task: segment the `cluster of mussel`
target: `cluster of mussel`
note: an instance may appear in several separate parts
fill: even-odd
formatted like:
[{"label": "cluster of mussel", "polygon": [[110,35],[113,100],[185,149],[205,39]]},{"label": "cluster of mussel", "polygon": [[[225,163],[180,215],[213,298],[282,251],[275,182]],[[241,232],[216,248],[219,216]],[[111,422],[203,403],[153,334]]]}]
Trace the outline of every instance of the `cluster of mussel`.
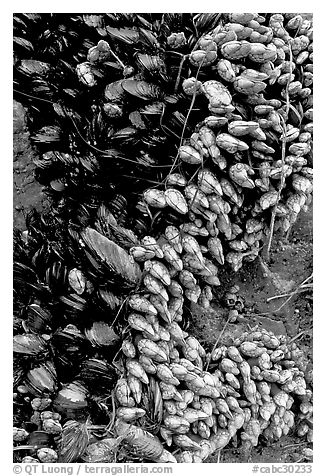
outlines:
[{"label": "cluster of mussel", "polygon": [[[300,436],[312,441],[312,400],[311,379],[301,350],[285,336],[276,336],[265,330],[251,330],[227,345],[219,345],[208,353],[195,337],[182,330],[186,299],[207,307],[213,294],[213,282],[205,285],[199,297],[193,274],[182,266],[193,259],[206,265],[197,242],[191,235],[170,233],[171,227],[157,240],[148,236],[127,251],[109,238],[110,232],[132,237],[132,232],[119,225],[112,214],[101,207],[100,212],[102,231],[104,216],[108,232],[104,234],[89,226],[74,237],[79,246],[73,258],[83,264],[67,270],[66,288],[58,299],[73,312],[65,314],[66,327],[52,331],[43,327],[51,320],[37,303],[29,304],[29,317],[32,310],[40,319],[27,319],[16,323],[17,331],[14,337],[14,351],[17,358],[15,397],[17,406],[29,403],[34,411],[29,420],[14,429],[15,450],[31,452],[22,461],[75,461],[113,461],[121,451],[126,459],[136,457],[155,462],[201,462],[215,451],[223,448],[233,439],[240,439],[242,450],[247,452],[258,443],[259,436],[272,442],[297,427]],[[106,266],[106,278],[120,276],[121,292],[118,298],[105,289],[85,265],[85,254],[95,269]],[[97,317],[82,328],[83,307],[94,298],[94,294],[101,295],[107,306],[107,316]],[[238,289],[232,288],[225,298],[229,306],[236,307]],[[113,322],[109,323],[107,317],[113,308],[119,321],[121,339]],[[212,272],[200,279],[217,278]],[[32,241],[32,237],[25,233],[25,239]],[[31,362],[24,367],[23,360]]]},{"label": "cluster of mussel", "polygon": [[[235,270],[241,267],[242,259],[251,260],[260,251],[263,236],[270,232],[271,216],[276,216],[275,228],[288,232],[300,212],[310,204],[312,191],[313,75],[313,25],[310,16],[297,14],[244,14],[163,15],[87,15],[47,19],[47,29],[36,38],[30,38],[29,22],[35,22],[35,31],[42,30],[39,18],[17,17],[17,57],[15,73],[17,88],[42,100],[33,108],[40,111],[34,121],[36,127],[43,116],[48,122],[34,133],[33,138],[44,153],[36,162],[38,177],[56,197],[73,198],[78,202],[81,186],[88,199],[101,202],[127,190],[128,206],[132,208],[133,229],[143,234],[165,223],[180,224],[186,209],[179,194],[188,200],[189,218],[195,233],[204,233],[214,237],[218,234],[227,261]],[[201,189],[202,176],[208,170],[215,182],[204,191],[206,198],[194,187]],[[254,218],[258,222],[253,233],[246,229],[246,222]],[[167,188],[176,190],[171,204],[164,194]],[[141,197],[149,183],[153,183],[152,191]],[[62,59],[53,63],[55,47]],[[77,26],[86,37],[78,38]]]},{"label": "cluster of mussel", "polygon": [[[16,16],[16,29],[25,33],[15,38],[16,51],[30,54],[28,59],[16,59],[17,74],[29,79],[24,93],[44,100],[35,113],[51,106],[51,115],[36,114],[35,126],[45,116],[54,122],[42,126],[32,137],[42,153],[36,164],[40,180],[52,190],[54,201],[51,219],[32,223],[17,241],[14,337],[15,369],[14,398],[15,408],[14,449],[19,461],[54,462],[136,460],[159,462],[200,462],[232,441],[247,452],[260,441],[274,441],[292,431],[312,442],[312,382],[300,349],[285,336],[276,336],[264,330],[252,329],[229,345],[219,345],[209,351],[183,329],[185,311],[190,302],[209,309],[219,278],[219,269],[227,261],[236,272],[244,261],[256,258],[274,213],[278,227],[287,232],[301,210],[310,204],[312,188],[312,21],[299,14],[226,14],[180,15],[146,16],[120,14],[80,16],[47,20],[49,29],[41,35],[40,46],[27,39],[34,32],[24,26],[35,21],[39,29],[42,18],[36,15]],[[81,42],[77,32],[79,24],[90,38]],[[126,192],[126,200],[120,196],[112,201],[113,194]],[[58,52],[63,58],[52,66]],[[116,80],[108,84],[108,71]],[[236,319],[236,308],[228,317]],[[50,29],[53,20],[58,30]]]}]

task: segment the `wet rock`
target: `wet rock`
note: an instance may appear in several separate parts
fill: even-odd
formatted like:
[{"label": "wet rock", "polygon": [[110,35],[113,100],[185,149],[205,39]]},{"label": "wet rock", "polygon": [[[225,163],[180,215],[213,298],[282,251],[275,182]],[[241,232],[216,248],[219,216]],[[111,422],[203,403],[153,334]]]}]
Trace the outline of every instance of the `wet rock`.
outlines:
[{"label": "wet rock", "polygon": [[240,323],[245,324],[249,324],[252,328],[254,325],[258,325],[260,327],[265,329],[265,330],[273,332],[276,336],[283,335],[287,335],[287,331],[285,326],[283,322],[279,320],[275,320],[267,317],[257,317],[253,316],[249,318],[247,317],[243,317],[238,319]]},{"label": "wet rock", "polygon": [[26,132],[26,113],[25,109],[22,104],[14,100],[13,103],[13,130],[14,134],[19,133]]}]

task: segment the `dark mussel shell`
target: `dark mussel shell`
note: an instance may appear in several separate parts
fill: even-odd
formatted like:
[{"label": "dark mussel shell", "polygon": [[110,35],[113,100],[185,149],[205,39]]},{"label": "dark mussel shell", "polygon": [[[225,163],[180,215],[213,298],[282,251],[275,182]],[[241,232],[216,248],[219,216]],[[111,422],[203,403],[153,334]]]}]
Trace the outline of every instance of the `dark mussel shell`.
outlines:
[{"label": "dark mussel shell", "polygon": [[116,334],[113,329],[110,325],[103,321],[95,321],[89,329],[85,329],[85,334],[87,339],[91,342],[92,346],[97,347],[111,347],[116,345],[119,340],[119,338]]},{"label": "dark mussel shell", "polygon": [[[137,14],[135,14],[135,19],[136,23],[147,29],[152,30],[153,27],[152,22],[153,24],[153,19],[151,14],[145,15],[147,14],[141,14],[143,15]],[[144,17],[147,16],[147,19]]]},{"label": "dark mussel shell", "polygon": [[14,279],[14,288],[16,285],[19,290],[22,286],[23,288],[30,287],[38,287],[38,278],[36,273],[34,269],[24,264],[19,262],[15,262],[13,267]]},{"label": "dark mussel shell", "polygon": [[27,316],[25,320],[25,325],[29,330],[31,332],[38,333],[42,333],[47,332],[51,330],[52,316],[50,312],[42,306],[36,302],[35,302],[27,306]]},{"label": "dark mussel shell", "polygon": [[94,394],[110,393],[111,392],[117,377],[115,370],[112,366],[110,366],[106,361],[93,358],[86,360],[81,364],[80,371],[77,377],[77,379],[82,381],[89,390]]},{"label": "dark mussel shell", "polygon": [[48,361],[36,367],[35,367],[29,371],[26,377],[25,384],[30,393],[37,397],[43,396],[51,394],[55,392],[57,388],[57,377],[56,370],[54,365],[52,361]]},{"label": "dark mussel shell", "polygon": [[32,59],[29,60],[27,59],[24,60],[23,59],[17,69],[21,73],[27,76],[31,76],[35,75],[42,76],[48,74],[51,68],[49,64],[44,62],[39,61]]},{"label": "dark mussel shell", "polygon": [[[82,204],[75,203],[74,210],[74,215],[70,220],[72,224],[77,224],[78,227],[82,227],[82,228],[86,227],[89,223],[91,219],[90,208]],[[71,234],[74,239],[78,241],[79,237],[77,233],[70,228],[69,230],[69,234]]]},{"label": "dark mussel shell", "polygon": [[158,423],[161,423],[163,416],[163,401],[160,388],[158,382],[151,376],[148,389],[148,393],[150,417],[152,420]]},{"label": "dark mussel shell", "polygon": [[49,144],[57,142],[60,142],[62,139],[63,133],[60,127],[58,126],[52,125],[48,125],[50,126],[44,126],[39,130],[32,135],[31,137],[34,142],[39,143],[45,143]]},{"label": "dark mussel shell", "polygon": [[86,424],[78,422],[74,420],[68,420],[63,426],[61,437],[61,441],[59,447],[59,462],[64,463],[70,463],[78,461],[82,454],[86,451],[89,441],[89,436]]},{"label": "dark mussel shell", "polygon": [[150,167],[153,166],[158,165],[158,160],[150,156],[147,152],[141,151],[137,157],[137,162],[142,165],[146,167]]},{"label": "dark mussel shell", "polygon": [[54,333],[52,337],[51,342],[54,348],[60,353],[66,353],[78,358],[82,357],[87,347],[87,341],[85,337],[81,332],[76,326],[72,324],[68,324],[64,329],[59,329]]},{"label": "dark mussel shell", "polygon": [[42,57],[53,60],[57,58],[63,51],[69,47],[69,40],[61,33],[63,32],[46,30],[38,39],[39,45],[39,51]]},{"label": "dark mussel shell", "polygon": [[122,142],[126,144],[136,144],[139,139],[137,136],[138,136],[139,132],[136,128],[132,127],[129,126],[121,129],[115,132],[113,136],[110,139],[110,140],[121,143]]},{"label": "dark mussel shell", "polygon": [[49,287],[52,293],[59,294],[63,293],[67,290],[68,276],[68,269],[66,265],[61,261],[56,261],[52,264],[46,269],[45,274],[45,282]]},{"label": "dark mussel shell", "polygon": [[17,36],[14,36],[13,40],[14,44],[14,49],[15,51],[19,50],[24,51],[24,54],[32,53],[34,50],[33,44],[28,40],[26,38],[22,38]]},{"label": "dark mussel shell", "polygon": [[23,326],[23,319],[20,317],[14,314],[13,317],[13,331],[14,335],[18,334],[24,331],[25,330]]},{"label": "dark mussel shell", "polygon": [[86,155],[88,156],[84,156],[80,157],[80,165],[82,165],[86,171],[92,173],[92,174],[99,173],[100,171],[100,166],[99,162],[96,157],[91,154]]},{"label": "dark mussel shell", "polygon": [[209,31],[217,27],[220,22],[220,20],[221,14],[217,13],[201,13],[203,14],[199,14],[195,15],[193,22],[195,26],[198,31],[203,32]]},{"label": "dark mussel shell", "polygon": [[91,255],[98,261],[105,264],[112,276],[123,283],[128,286],[133,286],[139,282],[141,275],[141,273],[139,265],[131,260],[129,254],[123,249],[112,241],[91,228],[87,228],[81,233],[81,237]]},{"label": "dark mussel shell", "polygon": [[87,398],[88,394],[87,390],[81,383],[77,381],[66,384],[62,388],[58,393],[53,403],[54,410],[68,418],[72,419],[81,420],[85,420],[87,416],[87,409],[88,405]]},{"label": "dark mussel shell", "polygon": [[54,94],[54,92],[53,88],[46,80],[40,79],[34,79],[32,82],[32,87],[34,94],[38,96],[39,97],[43,97],[48,99],[52,99]]},{"label": "dark mussel shell", "polygon": [[23,363],[21,359],[15,358],[13,360],[13,387],[15,388],[21,384],[23,380],[25,375],[25,371],[26,371]]},{"label": "dark mussel shell", "polygon": [[140,113],[144,115],[149,115],[147,116],[156,115],[161,115],[163,111],[164,107],[164,103],[162,102],[157,101],[145,106],[144,108],[140,109]]},{"label": "dark mussel shell", "polygon": [[159,130],[157,129],[143,137],[142,142],[145,145],[150,148],[153,147],[153,148],[162,146],[167,139],[165,135],[161,135]]},{"label": "dark mussel shell", "polygon": [[25,356],[37,356],[40,354],[44,354],[48,352],[48,347],[46,341],[41,337],[35,334],[18,334],[13,337],[13,352]]},{"label": "dark mussel shell", "polygon": [[166,66],[164,61],[160,56],[156,55],[150,55],[141,53],[137,53],[136,56],[136,61],[141,68],[142,69],[152,74],[160,74],[160,75],[163,79],[167,79],[166,72]]},{"label": "dark mussel shell", "polygon": [[43,160],[52,162],[55,166],[63,169],[63,170],[67,167],[75,166],[79,164],[79,159],[73,155],[55,150],[52,150],[47,152],[42,155]]},{"label": "dark mussel shell", "polygon": [[115,452],[117,448],[117,444],[116,439],[112,438],[107,438],[93,443],[88,446],[86,451],[82,458],[86,463],[111,463],[115,461]]},{"label": "dark mussel shell", "polygon": [[[127,208],[128,204],[127,200],[124,196],[120,194],[116,194],[113,198],[108,204],[109,209],[117,220],[121,212]],[[101,213],[102,216],[107,216],[106,209],[100,206],[99,210],[99,214]]]},{"label": "dark mussel shell", "polygon": [[151,31],[147,29],[141,28],[140,29],[140,40],[145,46],[149,46],[151,49],[155,51],[159,48],[159,44],[156,35]]},{"label": "dark mussel shell", "polygon": [[149,83],[145,81],[132,79],[123,80],[122,85],[123,89],[130,94],[144,100],[159,100],[162,96],[162,91],[157,85]]},{"label": "dark mussel shell", "polygon": [[149,217],[147,222],[144,217],[134,217],[133,222],[133,229],[134,229],[136,233],[138,233],[140,237],[146,235],[147,231],[148,230],[150,225],[149,219]]},{"label": "dark mussel shell", "polygon": [[21,14],[20,14],[29,27],[35,26],[44,19],[42,14],[34,13],[23,13]]},{"label": "dark mussel shell", "polygon": [[66,182],[65,182],[64,178],[60,178],[58,179],[57,179],[50,181],[50,185],[51,189],[55,191],[56,192],[62,192],[64,191],[66,186]]},{"label": "dark mussel shell", "polygon": [[85,299],[78,295],[78,294],[73,293],[65,296],[60,296],[59,300],[62,302],[67,312],[72,315],[76,315],[79,313],[83,312],[86,308],[87,303]]},{"label": "dark mussel shell", "polygon": [[97,296],[101,301],[101,303],[103,303],[105,308],[108,308],[107,307],[113,312],[117,311],[118,307],[122,304],[122,299],[113,294],[112,292],[105,288],[99,288],[97,292]]},{"label": "dark mussel shell", "polygon": [[21,18],[19,14],[14,14],[13,17],[13,31],[16,33],[22,33],[26,34],[26,32],[28,28],[27,23]]},{"label": "dark mussel shell", "polygon": [[115,28],[108,26],[106,26],[106,31],[109,35],[111,38],[116,39],[125,43],[129,45],[136,44],[139,40],[139,31],[133,28]]}]

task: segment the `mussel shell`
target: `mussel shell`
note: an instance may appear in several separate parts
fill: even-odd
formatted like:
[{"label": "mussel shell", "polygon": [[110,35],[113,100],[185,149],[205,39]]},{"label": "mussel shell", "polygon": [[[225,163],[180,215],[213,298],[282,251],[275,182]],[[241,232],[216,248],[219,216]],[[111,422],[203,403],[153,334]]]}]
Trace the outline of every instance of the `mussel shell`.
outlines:
[{"label": "mussel shell", "polygon": [[45,340],[39,336],[34,334],[16,334],[13,339],[13,352],[28,356],[35,356],[39,354],[46,353],[48,349],[47,344]]},{"label": "mussel shell", "polygon": [[117,309],[121,304],[121,299],[113,294],[113,293],[106,289],[102,289],[100,288],[97,293],[98,296],[104,304],[108,307],[113,311]]},{"label": "mussel shell", "polygon": [[25,38],[14,36],[13,40],[14,44],[15,52],[18,48],[18,52],[19,50],[24,51],[24,54],[33,52],[34,50],[33,44],[30,41]]},{"label": "mussel shell", "polygon": [[62,387],[62,388],[58,393],[53,403],[54,410],[61,414],[61,413],[66,414],[70,410],[79,414],[79,411],[83,412],[88,405],[87,398],[88,393],[85,387],[81,383],[77,381],[72,382],[67,384]]},{"label": "mussel shell", "polygon": [[63,136],[63,132],[59,126],[53,126],[45,126],[43,127],[35,133],[31,137],[34,142],[41,143],[46,143],[51,144],[55,142],[59,142],[61,141]]},{"label": "mussel shell", "polygon": [[61,179],[52,180],[50,183],[50,187],[55,191],[57,192],[61,192],[64,191],[66,184],[65,185],[65,181],[62,177]]},{"label": "mussel shell", "polygon": [[85,252],[89,251],[92,254],[87,256],[95,262],[94,266],[97,270],[99,267],[97,263],[105,264],[106,269],[115,280],[115,284],[125,287],[129,287],[133,286],[139,282],[141,275],[141,271],[139,265],[133,261],[128,253],[120,246],[95,230],[91,228],[86,228],[86,230],[82,232],[81,237],[86,246]]},{"label": "mussel shell", "polygon": [[85,451],[88,445],[89,441],[89,436],[86,424],[78,422],[74,420],[69,420],[63,425],[63,429],[61,437],[61,441],[59,447],[59,462],[66,463],[70,463],[78,461],[81,456]]},{"label": "mussel shell", "polygon": [[139,35],[138,30],[131,28],[115,28],[108,26],[106,26],[106,31],[110,37],[121,41],[126,44],[131,45],[137,43],[139,40]]},{"label": "mussel shell", "polygon": [[136,60],[139,65],[141,69],[150,73],[153,75],[157,75],[159,74],[162,79],[167,80],[166,70],[166,66],[164,60],[160,56],[156,55],[150,55],[142,53],[136,53]]},{"label": "mussel shell", "polygon": [[164,107],[164,103],[163,102],[159,102],[157,101],[145,106],[144,108],[140,109],[141,114],[146,115],[161,115]]},{"label": "mussel shell", "polygon": [[72,324],[68,324],[64,329],[59,329],[53,334],[51,342],[54,347],[61,352],[79,354],[82,350],[87,344],[87,341],[85,337],[77,327]]},{"label": "mussel shell", "polygon": [[132,127],[126,127],[124,128],[119,130],[115,132],[115,133],[111,138],[112,141],[117,141],[121,142],[122,141],[126,143],[133,142],[137,139],[138,131],[136,128]]},{"label": "mussel shell", "polygon": [[22,383],[22,381],[25,375],[25,369],[21,360],[22,359],[15,358],[13,360],[13,387],[15,388]]},{"label": "mussel shell", "polygon": [[59,261],[56,261],[52,264],[46,270],[45,275],[45,279],[47,284],[53,293],[60,294],[65,292],[67,286],[68,270],[67,266],[63,262]]},{"label": "mussel shell", "polygon": [[42,79],[33,79],[32,82],[32,87],[33,93],[39,97],[44,97],[48,99],[52,99],[53,97],[53,89],[48,82]]},{"label": "mussel shell", "polygon": [[60,296],[60,300],[65,306],[68,312],[71,313],[75,314],[84,311],[86,307],[86,300],[76,294],[70,294],[66,296]]},{"label": "mussel shell", "polygon": [[50,65],[47,63],[39,61],[32,59],[25,59],[24,61],[23,59],[17,69],[21,73],[27,76],[39,75],[40,76],[48,74],[50,70]]},{"label": "mussel shell", "polygon": [[201,32],[205,32],[209,31],[213,29],[219,24],[220,18],[220,14],[216,13],[202,13],[194,16],[193,22],[196,27],[197,30]]},{"label": "mussel shell", "polygon": [[116,345],[119,339],[119,338],[116,334],[113,329],[110,325],[103,321],[95,321],[90,328],[85,330],[86,338],[90,341],[93,346],[98,347],[108,347]]},{"label": "mussel shell", "polygon": [[52,316],[50,312],[43,307],[36,303],[28,305],[27,312],[27,317],[25,321],[27,327],[30,331],[36,333],[49,331],[51,327]]},{"label": "mussel shell", "polygon": [[117,377],[114,368],[109,365],[106,361],[93,358],[85,360],[81,365],[80,371],[77,378],[83,382],[86,386],[93,394],[102,393],[105,391],[105,393],[110,393],[112,390],[115,381]]},{"label": "mussel shell", "polygon": [[86,463],[109,463],[114,462],[115,458],[114,453],[117,443],[115,438],[107,438],[100,441],[93,443],[88,446],[86,451],[82,458]]},{"label": "mussel shell", "polygon": [[[27,266],[24,264],[19,262],[15,262],[13,267],[14,277],[14,288],[18,290],[19,292],[23,289],[37,287],[38,283],[38,279],[37,275],[35,271],[32,267]],[[27,222],[29,217],[28,215],[26,220]]]},{"label": "mussel shell", "polygon": [[149,83],[145,81],[132,79],[123,80],[122,85],[123,89],[130,94],[144,100],[151,100],[159,99],[162,95],[162,91],[157,85]]},{"label": "mussel shell", "polygon": [[14,14],[13,17],[13,28],[14,32],[26,32],[28,27],[26,22],[21,18],[19,14]]},{"label": "mussel shell", "polygon": [[26,376],[25,385],[30,393],[38,397],[50,394],[55,392],[57,388],[57,377],[56,370],[54,364],[50,361],[48,361],[30,370]]},{"label": "mussel shell", "polygon": [[140,41],[147,46],[151,47],[152,49],[156,50],[159,46],[156,36],[150,30],[142,28],[140,28]]}]

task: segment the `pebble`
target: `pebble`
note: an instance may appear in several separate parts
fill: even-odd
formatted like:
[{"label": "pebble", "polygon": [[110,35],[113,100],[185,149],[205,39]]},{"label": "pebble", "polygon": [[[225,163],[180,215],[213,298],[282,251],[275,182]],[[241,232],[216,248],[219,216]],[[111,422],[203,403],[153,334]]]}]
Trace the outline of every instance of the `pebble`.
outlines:
[{"label": "pebble", "polygon": [[17,391],[22,394],[24,394],[28,393],[28,391],[27,387],[23,385],[20,385],[17,387]]}]

